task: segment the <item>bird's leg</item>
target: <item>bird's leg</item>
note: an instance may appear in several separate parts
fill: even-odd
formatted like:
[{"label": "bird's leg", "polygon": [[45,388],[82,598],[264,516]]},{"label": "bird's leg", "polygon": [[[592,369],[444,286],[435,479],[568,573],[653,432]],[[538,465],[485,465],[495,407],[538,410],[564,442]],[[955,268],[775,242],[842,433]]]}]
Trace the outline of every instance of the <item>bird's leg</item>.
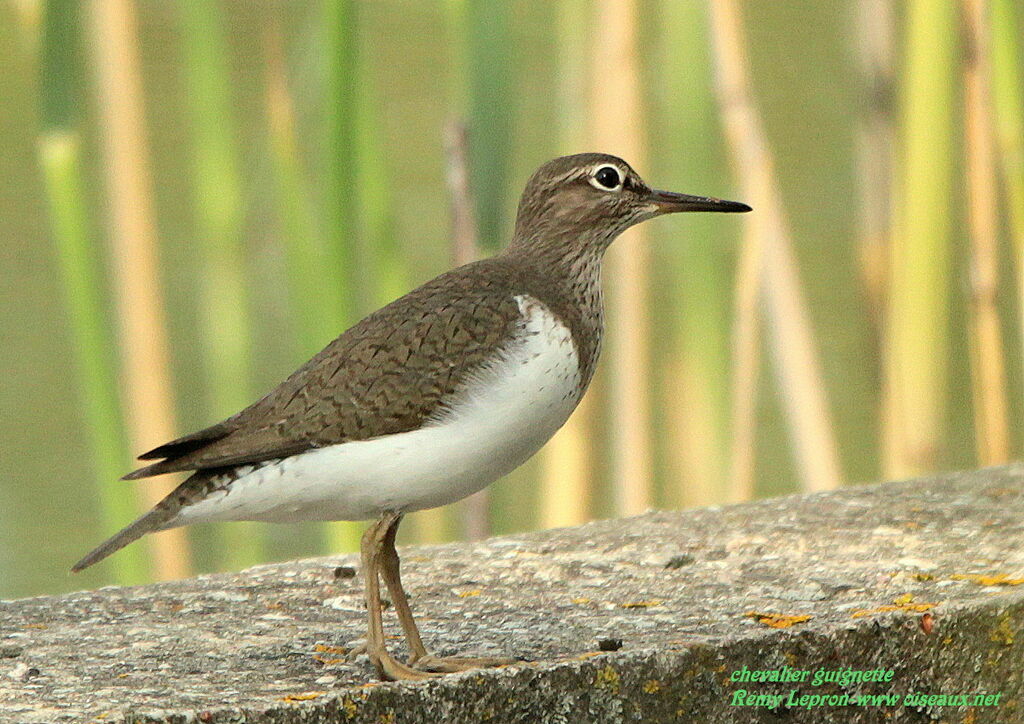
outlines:
[{"label": "bird's leg", "polygon": [[365,531],[361,541],[361,558],[364,574],[368,627],[366,641],[366,652],[382,678],[398,680],[403,679],[424,679],[430,677],[434,674],[412,668],[394,659],[386,649],[382,618],[379,573],[383,555],[383,543],[391,526],[396,525],[401,516],[395,513],[385,513]]},{"label": "bird's leg", "polygon": [[428,654],[423,644],[401,582],[399,558],[395,546],[395,537],[402,516],[397,516],[385,532],[382,540],[381,553],[381,575],[388,589],[411,652],[408,664],[422,671],[449,673],[477,668],[499,666],[515,663],[513,659],[490,657],[439,657]]},{"label": "bird's leg", "polygon": [[400,577],[400,562],[394,542],[401,519],[399,515],[386,531],[382,541],[381,558],[381,576],[386,584],[411,653],[409,663],[414,663],[418,660],[429,656],[422,642],[418,627],[413,617]]}]

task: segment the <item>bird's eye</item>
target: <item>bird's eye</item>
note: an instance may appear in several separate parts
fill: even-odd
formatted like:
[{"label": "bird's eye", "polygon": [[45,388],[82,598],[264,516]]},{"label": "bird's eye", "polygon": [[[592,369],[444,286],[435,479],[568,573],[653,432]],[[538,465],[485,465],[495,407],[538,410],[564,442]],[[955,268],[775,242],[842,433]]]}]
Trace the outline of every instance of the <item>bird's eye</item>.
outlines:
[{"label": "bird's eye", "polygon": [[619,170],[613,166],[601,166],[592,174],[592,185],[601,190],[618,190],[622,185],[622,180]]}]

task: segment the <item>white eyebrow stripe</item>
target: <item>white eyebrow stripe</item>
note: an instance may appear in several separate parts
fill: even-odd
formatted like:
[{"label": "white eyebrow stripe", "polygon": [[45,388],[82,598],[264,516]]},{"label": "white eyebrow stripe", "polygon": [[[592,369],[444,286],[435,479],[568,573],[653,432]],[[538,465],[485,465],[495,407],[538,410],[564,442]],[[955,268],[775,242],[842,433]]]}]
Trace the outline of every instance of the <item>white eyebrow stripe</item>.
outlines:
[{"label": "white eyebrow stripe", "polygon": [[614,162],[605,161],[593,165],[582,170],[578,168],[569,169],[559,176],[554,178],[553,183],[559,185],[571,180],[591,180],[598,169],[605,167],[613,168],[617,170],[620,176],[622,182],[621,186],[624,187],[627,179],[630,175],[629,170],[620,166]]}]

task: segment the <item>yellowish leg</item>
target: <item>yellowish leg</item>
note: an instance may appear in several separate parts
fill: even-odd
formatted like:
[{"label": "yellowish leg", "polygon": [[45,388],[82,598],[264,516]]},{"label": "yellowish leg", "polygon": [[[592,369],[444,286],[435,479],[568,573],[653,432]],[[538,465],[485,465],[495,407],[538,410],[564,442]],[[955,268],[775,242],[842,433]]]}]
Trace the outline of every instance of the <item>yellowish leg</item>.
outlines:
[{"label": "yellowish leg", "polygon": [[382,619],[379,572],[383,556],[383,544],[392,526],[396,527],[401,515],[393,513],[386,513],[366,530],[361,541],[361,561],[363,566],[368,624],[366,643],[366,651],[382,679],[406,679],[418,680],[437,675],[412,668],[394,659],[386,649]]},{"label": "yellowish leg", "polygon": [[400,564],[395,544],[395,539],[398,527],[401,521],[401,517],[397,517],[385,533],[382,543],[381,576],[386,584],[411,653],[409,664],[428,656],[420,636],[417,625],[412,615],[400,576]]},{"label": "yellowish leg", "polygon": [[393,518],[382,536],[381,555],[381,575],[388,589],[397,615],[402,627],[411,653],[409,664],[419,671],[448,673],[477,668],[499,666],[515,663],[513,659],[490,657],[439,657],[428,654],[423,644],[401,582],[399,558],[395,546],[395,539],[401,516]]}]

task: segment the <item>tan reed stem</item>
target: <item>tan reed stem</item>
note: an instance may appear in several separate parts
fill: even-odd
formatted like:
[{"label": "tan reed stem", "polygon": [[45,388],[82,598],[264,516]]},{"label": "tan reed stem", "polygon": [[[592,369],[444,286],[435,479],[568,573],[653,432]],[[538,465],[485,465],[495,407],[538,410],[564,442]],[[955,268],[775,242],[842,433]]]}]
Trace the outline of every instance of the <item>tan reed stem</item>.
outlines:
[{"label": "tan reed stem", "polygon": [[[635,227],[623,235],[609,251],[606,264],[608,287],[609,404],[615,421],[611,429],[614,500],[619,515],[638,514],[652,505],[654,499],[650,405],[648,384],[649,364],[649,310],[647,305],[649,253],[643,227]],[[592,75],[601,81],[592,84],[590,105],[591,136],[595,148],[617,155],[643,169],[645,147],[638,40],[638,4],[633,0],[597,3],[595,28],[591,45]]]},{"label": "tan reed stem", "polygon": [[996,197],[996,176],[990,79],[989,6],[987,0],[962,0],[962,13],[966,28],[964,83],[966,171],[968,217],[971,245],[970,329],[976,446],[979,464],[988,466],[1006,463],[1010,457],[1009,420],[1003,341],[998,309],[998,213]]},{"label": "tan reed stem", "polygon": [[[781,390],[802,489],[810,491],[832,489],[842,485],[842,473],[822,375],[800,282],[791,238],[778,194],[772,158],[752,97],[744,37],[738,4],[733,0],[710,2],[712,35],[716,62],[716,85],[723,114],[724,128],[745,197],[755,209],[748,222],[760,241],[760,250],[745,253],[758,254],[759,291],[765,309],[767,340],[773,354],[774,368]],[[750,454],[737,450],[735,476],[739,483],[749,485],[744,478],[746,465],[741,456]],[[752,410],[756,403],[752,399],[736,407]],[[752,395],[755,386],[745,382],[747,389],[736,389]],[[737,436],[746,445],[750,434]],[[749,355],[749,340],[744,353]]]},{"label": "tan reed stem", "polygon": [[[134,6],[130,0],[90,0],[87,13],[102,134],[101,139],[109,205],[110,238],[123,365],[127,422],[132,448],[140,452],[167,441],[175,435],[169,360],[152,201],[152,188],[144,128],[143,97]],[[191,572],[189,546],[184,531],[180,529],[146,537],[154,559],[154,576],[158,579],[183,578]],[[140,483],[147,506],[154,504],[173,489],[172,481],[162,479]]]}]

